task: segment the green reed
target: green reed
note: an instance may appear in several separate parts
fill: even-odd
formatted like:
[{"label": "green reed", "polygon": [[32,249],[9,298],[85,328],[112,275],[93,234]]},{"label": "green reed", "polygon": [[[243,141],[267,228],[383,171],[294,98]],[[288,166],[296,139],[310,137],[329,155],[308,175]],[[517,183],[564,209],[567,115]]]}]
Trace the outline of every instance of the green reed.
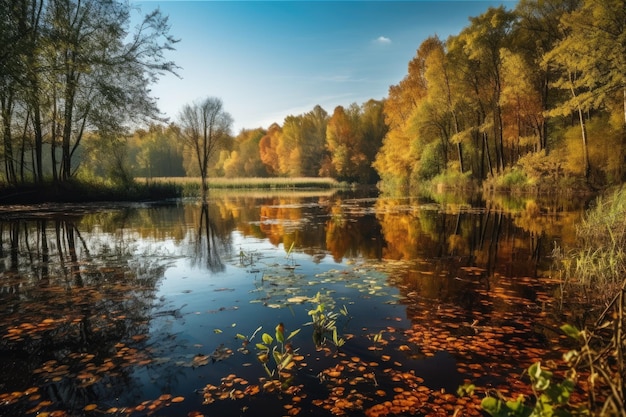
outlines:
[{"label": "green reed", "polygon": [[[247,177],[245,178],[208,178],[208,185],[209,189],[260,189],[321,188],[323,189],[338,188],[345,185],[332,178],[304,177],[287,178],[281,177],[263,178],[265,177]],[[154,178],[136,178],[140,182],[165,183],[173,183],[182,185],[190,190],[195,187],[199,187],[201,182],[199,177],[156,177]]]},{"label": "green reed", "polygon": [[586,212],[577,228],[576,233],[581,246],[570,253],[571,265],[569,271],[565,271],[569,280],[593,289],[613,289],[621,284],[625,276],[626,270],[626,190],[623,186],[606,195],[598,197],[593,206]]}]

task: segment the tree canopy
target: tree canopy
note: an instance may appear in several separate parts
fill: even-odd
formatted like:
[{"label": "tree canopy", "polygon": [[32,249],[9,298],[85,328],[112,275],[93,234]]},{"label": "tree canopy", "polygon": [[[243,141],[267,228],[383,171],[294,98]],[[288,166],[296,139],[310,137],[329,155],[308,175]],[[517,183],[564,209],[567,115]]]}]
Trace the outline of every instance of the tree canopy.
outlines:
[{"label": "tree canopy", "polygon": [[[120,137],[128,133],[137,123],[160,117],[155,100],[149,93],[149,85],[157,81],[161,74],[176,72],[177,66],[166,58],[167,51],[172,49],[177,41],[169,33],[170,28],[166,17],[157,10],[148,13],[136,28],[130,28],[132,8],[129,3],[115,0],[16,0],[2,3],[0,7],[0,54],[3,58],[0,67],[0,109],[2,116],[3,157],[6,180],[10,183],[27,180],[26,173],[30,172],[30,179],[40,183],[47,175],[61,181],[71,179],[79,165],[75,158],[86,132],[93,132],[102,138]],[[50,162],[43,161],[46,154]]]}]

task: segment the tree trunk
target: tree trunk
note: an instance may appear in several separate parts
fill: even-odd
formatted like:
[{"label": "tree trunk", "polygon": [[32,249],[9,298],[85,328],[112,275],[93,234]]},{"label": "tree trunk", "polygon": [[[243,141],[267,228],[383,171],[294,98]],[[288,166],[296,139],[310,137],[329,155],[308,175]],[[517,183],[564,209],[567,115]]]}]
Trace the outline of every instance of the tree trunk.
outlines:
[{"label": "tree trunk", "polygon": [[584,113],[582,108],[578,100],[573,84],[572,78],[572,74],[570,72],[570,91],[572,96],[575,100],[581,129],[583,157],[583,163],[584,175],[586,179],[589,179],[590,171],[590,166],[588,154],[588,145],[586,127],[584,119]]},{"label": "tree trunk", "polygon": [[579,121],[581,129],[582,138],[583,154],[583,159],[584,175],[586,179],[589,179],[590,170],[590,166],[588,154],[588,148],[586,126],[584,120],[584,115],[582,110],[580,106],[578,106]]},{"label": "tree trunk", "polygon": [[44,182],[43,167],[43,135],[41,125],[42,125],[41,118],[41,113],[38,98],[33,105],[33,109],[34,112],[33,117],[34,142],[35,160],[35,166],[33,167],[33,171],[35,178],[35,182],[40,183]]},{"label": "tree trunk", "polygon": [[5,171],[6,181],[11,184],[16,184],[17,179],[15,169],[11,125],[13,109],[13,96],[12,91],[8,91],[6,96],[3,97],[0,103],[1,107],[1,112],[3,124],[3,143],[5,164]]},{"label": "tree trunk", "polygon": [[61,167],[60,180],[65,181],[69,180],[71,176],[71,151],[70,147],[72,131],[73,112],[75,93],[75,81],[73,78],[72,72],[67,74],[67,84],[65,96],[64,123],[61,148],[62,152],[61,159]]}]

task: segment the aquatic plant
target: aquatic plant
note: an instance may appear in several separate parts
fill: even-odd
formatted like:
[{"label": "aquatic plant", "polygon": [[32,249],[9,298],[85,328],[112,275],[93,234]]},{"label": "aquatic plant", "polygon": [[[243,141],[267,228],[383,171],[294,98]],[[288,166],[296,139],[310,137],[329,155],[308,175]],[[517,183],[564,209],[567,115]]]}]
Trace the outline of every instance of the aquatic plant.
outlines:
[{"label": "aquatic plant", "polygon": [[[285,338],[285,329],[283,323],[279,323],[275,329],[275,338],[267,333],[262,333],[262,343],[257,343],[256,346],[258,350],[257,358],[262,365],[269,378],[277,377],[278,381],[280,381],[282,386],[287,387],[291,379],[291,375],[283,371],[293,368],[294,362],[294,355],[296,351],[289,341],[302,330],[300,329],[294,330]],[[271,357],[274,361],[274,366],[270,370]]]},{"label": "aquatic plant", "polygon": [[584,407],[572,407],[569,403],[570,397],[575,388],[575,383],[574,379],[566,378],[560,382],[556,382],[553,373],[542,366],[541,362],[536,362],[527,369],[535,399],[534,404],[529,404],[524,396],[520,395],[514,399],[507,399],[499,394],[489,395],[482,400],[481,406],[486,412],[495,417],[514,416],[543,416],[547,417],[554,416],[577,415],[585,414]]},{"label": "aquatic plant", "polygon": [[326,305],[322,301],[320,293],[318,292],[312,301],[316,304],[316,308],[308,311],[308,315],[312,317],[312,321],[304,324],[313,326],[313,339],[317,348],[322,347],[327,341],[331,342],[338,348],[345,344],[345,340],[338,336],[337,321],[340,315],[348,316],[348,312],[345,305],[337,312],[332,311],[328,312],[326,310]]}]

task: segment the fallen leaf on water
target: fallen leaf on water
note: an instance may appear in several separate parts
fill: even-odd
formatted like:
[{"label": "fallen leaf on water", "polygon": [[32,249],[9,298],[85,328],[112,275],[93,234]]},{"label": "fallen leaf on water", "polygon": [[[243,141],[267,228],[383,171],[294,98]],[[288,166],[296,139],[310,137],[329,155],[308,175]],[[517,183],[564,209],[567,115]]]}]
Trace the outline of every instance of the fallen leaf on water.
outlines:
[{"label": "fallen leaf on water", "polygon": [[208,364],[211,356],[207,355],[197,354],[199,355],[194,356],[191,365],[195,367],[203,366]]}]

